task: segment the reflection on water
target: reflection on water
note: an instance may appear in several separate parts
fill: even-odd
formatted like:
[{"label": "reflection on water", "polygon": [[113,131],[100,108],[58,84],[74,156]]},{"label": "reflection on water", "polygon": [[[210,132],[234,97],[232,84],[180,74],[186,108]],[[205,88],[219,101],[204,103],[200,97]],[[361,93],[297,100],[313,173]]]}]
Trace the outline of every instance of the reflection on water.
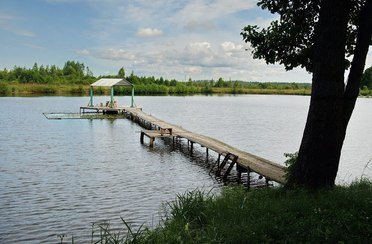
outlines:
[{"label": "reflection on water", "polygon": [[[58,112],[69,113],[78,111],[79,106],[86,103],[89,98],[79,97],[34,97],[32,98],[0,98],[0,137],[0,243],[24,242],[43,243],[58,242],[58,234],[74,235],[75,241],[85,241],[90,240],[92,222],[108,220],[116,229],[119,225],[121,216],[136,228],[144,223],[151,227],[158,223],[161,203],[175,199],[175,194],[198,188],[209,190],[214,187],[218,189],[219,185],[214,178],[208,175],[208,170],[203,163],[205,154],[197,154],[191,157],[174,150],[164,142],[157,140],[153,149],[139,143],[139,127],[128,120],[46,120],[42,112]],[[228,96],[216,97],[194,96],[192,97],[138,97],[136,103],[155,116],[194,131],[214,137],[237,147],[280,163],[284,161],[283,153],[296,151],[300,142],[306,116],[309,98],[293,96]],[[372,128],[366,123],[372,119],[371,109],[372,99],[359,99],[356,109],[350,124],[343,152],[338,179],[339,182],[349,181],[361,176],[364,166],[372,156],[372,139],[367,136],[372,134]],[[125,97],[118,97],[119,104],[125,105],[129,100]],[[366,174],[371,177],[371,171],[367,170]]]}]

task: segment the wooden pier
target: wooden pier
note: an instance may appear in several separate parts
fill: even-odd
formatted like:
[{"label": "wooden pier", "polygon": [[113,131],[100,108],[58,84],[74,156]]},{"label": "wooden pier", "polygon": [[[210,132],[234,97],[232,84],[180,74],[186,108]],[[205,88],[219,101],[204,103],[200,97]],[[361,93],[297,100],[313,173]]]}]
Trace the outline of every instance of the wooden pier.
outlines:
[{"label": "wooden pier", "polygon": [[[190,150],[193,151],[193,144],[196,143],[206,148],[207,155],[209,150],[212,150],[218,154],[218,159],[216,163],[216,172],[219,174],[223,173],[222,177],[225,181],[235,165],[236,166],[239,180],[242,172],[247,172],[247,181],[249,187],[250,177],[250,172],[254,172],[266,178],[266,182],[273,181],[283,184],[285,183],[285,167],[283,166],[260,157],[238,149],[216,139],[189,131],[179,126],[168,123],[144,112],[138,108],[132,108],[126,107],[123,111],[127,116],[129,118],[138,123],[143,127],[149,128],[152,130],[142,130],[140,139],[141,143],[144,143],[144,135],[150,139],[150,147],[153,147],[155,138],[164,137],[172,138],[173,142],[183,138],[187,140],[190,145]],[[221,156],[224,157],[221,163]]]}]

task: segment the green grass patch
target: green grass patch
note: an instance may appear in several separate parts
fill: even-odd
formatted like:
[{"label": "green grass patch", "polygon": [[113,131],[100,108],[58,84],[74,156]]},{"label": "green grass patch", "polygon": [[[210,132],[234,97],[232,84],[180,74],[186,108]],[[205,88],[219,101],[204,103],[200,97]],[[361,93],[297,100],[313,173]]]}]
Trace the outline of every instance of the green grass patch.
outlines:
[{"label": "green grass patch", "polygon": [[[273,242],[286,243],[372,243],[372,184],[368,181],[363,181],[347,186],[338,186],[332,189],[323,190],[316,192],[310,192],[303,189],[294,189],[290,190],[283,188],[257,189],[249,191],[241,187],[226,187],[220,196],[211,196],[199,191],[194,191],[178,196],[174,202],[168,204],[164,222],[161,226],[153,230],[147,229],[135,232],[135,238],[131,243],[269,243]],[[126,237],[125,242],[131,242]]]}]

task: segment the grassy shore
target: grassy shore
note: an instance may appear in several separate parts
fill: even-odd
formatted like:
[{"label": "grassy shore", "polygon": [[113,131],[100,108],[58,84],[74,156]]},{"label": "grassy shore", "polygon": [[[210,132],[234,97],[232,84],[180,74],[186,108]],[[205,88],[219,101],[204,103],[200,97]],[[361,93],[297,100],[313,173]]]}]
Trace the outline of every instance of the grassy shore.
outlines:
[{"label": "grassy shore", "polygon": [[[144,85],[142,84],[135,86],[136,95],[180,95],[203,94],[275,94],[298,95],[310,95],[310,89],[294,89],[250,88],[240,88],[238,89],[222,87],[214,87],[207,89],[202,87],[181,85],[173,86],[168,86],[153,84]],[[89,85],[76,85],[70,84],[66,85],[46,84],[27,84],[13,83],[5,84],[0,85],[0,95],[5,96],[17,96],[40,95],[76,95],[85,96],[89,95]],[[120,87],[115,90],[116,95],[130,95],[130,88]],[[110,90],[101,88],[95,88],[95,95],[109,95]]]},{"label": "grassy shore", "polygon": [[[272,94],[295,95],[310,95],[311,90],[303,88],[299,89],[284,89],[262,88],[248,88],[212,87],[207,89],[203,87],[193,86],[189,86],[181,84],[177,84],[177,86],[168,86],[152,84],[145,85],[141,84],[135,86],[135,91],[136,95],[180,95],[203,94]],[[54,95],[58,96],[65,95],[74,95],[85,96],[89,95],[89,85],[82,85],[68,84],[64,85],[50,84],[39,84],[29,83],[25,84],[21,83],[4,83],[0,85],[0,96],[19,96],[42,95]],[[120,87],[115,90],[116,95],[129,95],[131,91],[129,88],[124,87]],[[110,90],[102,88],[96,88],[94,92],[97,95],[109,95]]]},{"label": "grassy shore", "polygon": [[[182,84],[178,84],[175,86],[169,86],[154,84],[140,84],[135,86],[135,95],[182,95],[205,94],[267,94],[290,95],[310,95],[311,91],[310,87],[306,88],[260,88],[242,87],[238,88],[224,87],[212,87],[208,88],[196,86],[190,86]],[[0,96],[38,96],[42,95],[61,96],[89,96],[89,85],[63,84],[44,84],[26,83],[28,84],[20,83],[0,83]],[[131,91],[130,88],[124,87],[118,87],[115,91],[115,95],[130,95]],[[109,89],[97,88],[94,91],[95,95],[109,95],[110,93]],[[360,96],[372,96],[372,90],[365,89],[360,91]]]},{"label": "grassy shore", "polygon": [[241,187],[229,187],[224,189],[220,196],[210,196],[199,191],[194,191],[178,196],[176,201],[169,204],[164,223],[160,226],[153,230],[146,229],[138,231],[132,230],[129,237],[117,235],[106,230],[102,238],[103,243],[270,243],[274,242],[279,243],[372,243],[372,183],[368,181],[362,181],[346,187],[342,186],[316,192],[311,192],[301,189],[288,190],[283,188],[265,189],[259,189],[248,191]]}]

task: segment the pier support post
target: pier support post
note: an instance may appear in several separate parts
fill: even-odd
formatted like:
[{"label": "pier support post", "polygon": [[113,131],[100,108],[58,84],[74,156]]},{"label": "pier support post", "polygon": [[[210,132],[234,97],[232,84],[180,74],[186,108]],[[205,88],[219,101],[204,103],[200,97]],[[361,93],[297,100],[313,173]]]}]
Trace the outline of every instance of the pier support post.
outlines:
[{"label": "pier support post", "polygon": [[152,148],[154,144],[155,139],[156,138],[152,136],[147,134],[143,131],[141,131],[140,140],[141,144],[144,144],[144,136],[146,135],[149,139],[149,147],[151,147]]},{"label": "pier support post", "polygon": [[142,131],[141,130],[140,140],[141,144],[144,144],[144,134],[146,134]]},{"label": "pier support post", "polygon": [[152,149],[154,144],[155,138],[156,137],[150,137],[150,143],[149,145]]},{"label": "pier support post", "polygon": [[271,180],[267,177],[265,177],[265,184],[267,188],[269,186],[269,182]]},{"label": "pier support post", "polygon": [[209,154],[209,148],[206,148],[206,159],[208,162]]},{"label": "pier support post", "polygon": [[217,165],[219,169],[220,166],[220,162],[221,154],[218,154]]},{"label": "pier support post", "polygon": [[190,152],[192,156],[193,153],[193,146],[194,142],[190,141],[191,145],[190,148]]},{"label": "pier support post", "polygon": [[251,171],[250,168],[247,168],[247,188],[250,189],[250,175]]}]

